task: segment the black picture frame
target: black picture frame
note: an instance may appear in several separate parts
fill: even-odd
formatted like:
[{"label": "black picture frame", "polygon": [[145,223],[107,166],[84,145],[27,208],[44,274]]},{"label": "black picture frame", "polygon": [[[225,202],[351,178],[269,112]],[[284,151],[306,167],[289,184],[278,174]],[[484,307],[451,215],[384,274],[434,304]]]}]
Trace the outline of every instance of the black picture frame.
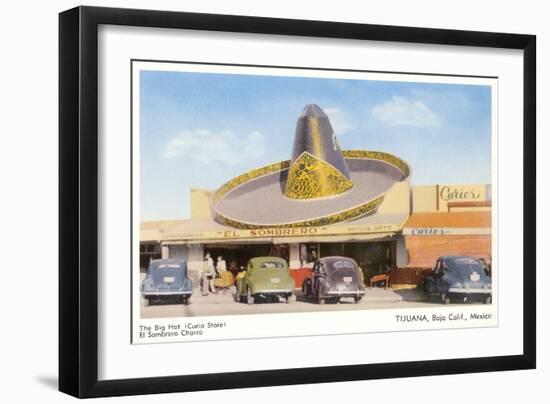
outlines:
[{"label": "black picture frame", "polygon": [[[536,364],[536,151],[536,36],[528,35],[329,22],[144,10],[78,7],[59,14],[59,288],[59,391],[78,397],[96,397],[313,383],[511,370],[535,368]],[[523,182],[523,252],[523,354],[507,356],[308,368],[306,372],[301,368],[244,372],[98,381],[98,92],[98,28],[100,24],[315,37],[379,41],[517,49],[523,51]]]}]

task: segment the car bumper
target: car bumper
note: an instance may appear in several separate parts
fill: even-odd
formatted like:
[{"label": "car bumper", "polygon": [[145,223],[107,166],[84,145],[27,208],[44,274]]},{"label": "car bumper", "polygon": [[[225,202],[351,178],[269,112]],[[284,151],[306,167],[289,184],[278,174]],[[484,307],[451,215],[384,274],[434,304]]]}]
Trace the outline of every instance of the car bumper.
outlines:
[{"label": "car bumper", "polygon": [[254,290],[253,293],[255,295],[272,295],[287,294],[291,294],[293,290],[291,289],[264,289],[262,290]]},{"label": "car bumper", "polygon": [[471,294],[474,295],[491,295],[492,291],[492,290],[488,289],[478,288],[456,288],[452,287],[454,288],[449,288],[448,292],[451,293],[467,295]]},{"label": "car bumper", "polygon": [[190,291],[149,291],[145,292],[145,291],[141,294],[145,297],[151,297],[172,296],[189,296],[193,293]]},{"label": "car bumper", "polygon": [[366,295],[364,290],[355,290],[357,291],[350,290],[346,290],[344,291],[329,291],[325,292],[325,296],[332,297],[336,296],[341,297],[349,297],[362,296]]}]

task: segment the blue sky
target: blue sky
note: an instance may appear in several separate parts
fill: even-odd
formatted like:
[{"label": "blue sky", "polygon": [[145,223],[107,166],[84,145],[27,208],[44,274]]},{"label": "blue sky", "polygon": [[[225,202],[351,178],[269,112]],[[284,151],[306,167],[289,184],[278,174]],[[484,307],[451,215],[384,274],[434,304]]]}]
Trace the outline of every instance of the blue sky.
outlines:
[{"label": "blue sky", "polygon": [[152,71],[142,70],[140,74],[140,108],[141,220],[174,219],[189,217],[189,188],[215,189],[231,178],[245,171],[265,164],[290,158],[296,120],[306,104],[315,103],[325,110],[330,119],[342,149],[361,149],[385,151],[396,155],[408,162],[412,168],[412,185],[470,183],[491,184],[491,93],[490,86],[266,76]]}]

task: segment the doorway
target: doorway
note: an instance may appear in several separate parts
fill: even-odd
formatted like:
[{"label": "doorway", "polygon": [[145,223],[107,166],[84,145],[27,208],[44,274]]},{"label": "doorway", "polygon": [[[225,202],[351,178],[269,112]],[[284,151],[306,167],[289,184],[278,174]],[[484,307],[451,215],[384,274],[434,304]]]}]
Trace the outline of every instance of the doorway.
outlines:
[{"label": "doorway", "polygon": [[389,273],[390,270],[395,267],[395,241],[375,241],[371,242],[357,242],[335,243],[320,243],[320,250],[321,257],[332,256],[343,256],[352,258],[356,261],[363,271],[365,282],[374,276],[385,273]]}]

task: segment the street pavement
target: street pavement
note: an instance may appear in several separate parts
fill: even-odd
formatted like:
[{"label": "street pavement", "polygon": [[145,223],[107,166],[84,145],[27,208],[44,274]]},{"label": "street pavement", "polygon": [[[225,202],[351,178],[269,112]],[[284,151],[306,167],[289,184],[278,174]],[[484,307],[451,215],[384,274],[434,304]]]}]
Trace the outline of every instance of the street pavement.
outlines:
[{"label": "street pavement", "polygon": [[312,312],[347,310],[368,310],[372,309],[420,307],[438,306],[438,303],[425,303],[421,292],[416,290],[397,290],[378,288],[367,288],[365,297],[357,304],[351,299],[344,299],[339,303],[328,303],[321,305],[305,299],[300,290],[295,290],[296,301],[288,304],[283,301],[277,302],[264,302],[259,299],[252,305],[235,302],[229,290],[221,290],[216,294],[210,294],[206,296],[202,296],[199,289],[194,289],[190,305],[185,305],[175,302],[153,303],[147,307],[141,301],[141,319],[152,318],[183,317],[204,316],[254,314]]}]

